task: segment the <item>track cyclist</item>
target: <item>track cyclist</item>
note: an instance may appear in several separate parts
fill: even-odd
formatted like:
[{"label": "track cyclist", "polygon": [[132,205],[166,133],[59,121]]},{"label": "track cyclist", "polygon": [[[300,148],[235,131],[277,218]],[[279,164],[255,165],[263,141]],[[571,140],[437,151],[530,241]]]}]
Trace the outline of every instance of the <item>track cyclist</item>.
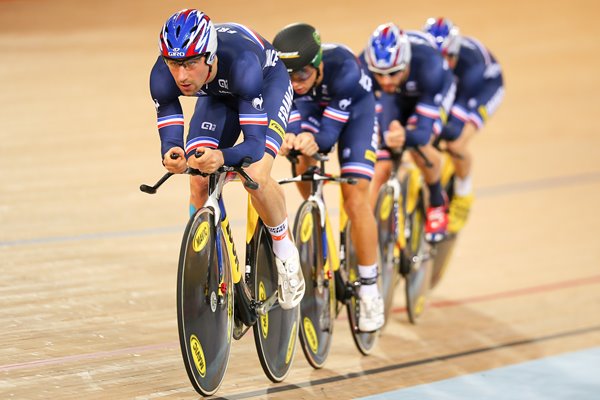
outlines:
[{"label": "track cyclist", "polygon": [[[215,172],[222,165],[237,166],[248,160],[252,163],[247,169],[248,174],[259,184],[258,190],[248,190],[254,206],[271,234],[278,273],[279,303],[283,309],[291,309],[300,303],[305,288],[297,250],[289,235],[284,193],[277,183],[270,175],[273,163],[284,137],[293,94],[288,74],[272,45],[259,35],[243,25],[232,23],[215,25],[205,13],[194,9],[184,9],[170,16],[159,33],[159,55],[152,69],[150,79],[150,92],[156,108],[163,166],[171,173],[183,173],[188,166],[207,173]],[[207,197],[207,178],[193,175],[190,179],[190,215],[202,206]],[[179,96],[198,97],[187,137],[184,144],[184,118]],[[236,145],[241,129],[245,139]]]},{"label": "track cyclist", "polygon": [[429,36],[421,32],[413,31],[405,32],[393,23],[379,25],[371,36],[365,49],[359,58],[374,78],[376,85],[375,89],[381,109],[379,115],[381,130],[381,140],[371,194],[371,205],[375,204],[379,189],[389,176],[392,168],[391,151],[399,150],[405,143],[409,150],[418,146],[433,165],[428,167],[425,160],[412,150],[413,158],[422,172],[429,191],[429,206],[427,210],[426,239],[431,242],[439,242],[446,237],[448,220],[447,211],[447,199],[440,182],[441,156],[432,144],[435,136],[440,133],[446,117],[446,113],[454,98],[455,90],[454,77]]},{"label": "track cyclist", "polygon": [[496,110],[502,100],[504,92],[502,71],[494,56],[476,39],[460,35],[459,29],[448,18],[428,18],[423,31],[432,35],[439,49],[457,78],[457,93],[447,123],[443,128],[441,136],[446,142],[451,153],[458,156],[452,157],[455,169],[455,178],[454,195],[450,207],[448,231],[455,234],[464,227],[474,199],[471,173],[472,155],[467,148],[470,140]]},{"label": "track cyclist", "polygon": [[[344,208],[351,222],[351,237],[357,253],[361,285],[359,291],[359,330],[365,332],[376,331],[384,324],[383,303],[377,284],[378,269],[377,264],[377,232],[374,217],[368,201],[370,181],[373,175],[376,158],[377,126],[371,79],[362,69],[353,53],[343,45],[321,44],[320,35],[313,26],[301,22],[284,27],[275,37],[273,43],[290,75],[295,94],[294,103],[286,138],[280,149],[283,156],[293,148],[303,154],[303,166],[308,166],[311,155],[317,152],[328,153],[336,144],[342,177],[354,177],[359,182],[355,185],[342,184]],[[308,190],[301,189],[303,196],[308,196]]]}]

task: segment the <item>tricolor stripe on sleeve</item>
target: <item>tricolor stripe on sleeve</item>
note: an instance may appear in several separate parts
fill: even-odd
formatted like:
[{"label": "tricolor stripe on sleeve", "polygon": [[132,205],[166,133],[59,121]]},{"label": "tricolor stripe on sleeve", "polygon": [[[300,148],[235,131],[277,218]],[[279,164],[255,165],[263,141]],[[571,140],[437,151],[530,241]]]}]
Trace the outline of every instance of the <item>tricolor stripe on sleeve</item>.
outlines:
[{"label": "tricolor stripe on sleeve", "polygon": [[372,178],[374,174],[374,168],[372,165],[353,162],[348,163],[344,163],[341,168],[341,172],[342,176],[349,174],[355,175],[359,175],[364,176],[368,178]]},{"label": "tricolor stripe on sleeve", "polygon": [[458,119],[464,123],[468,122],[469,118],[469,116],[468,112],[464,108],[457,105],[454,105],[451,110],[451,114]]},{"label": "tricolor stripe on sleeve", "polygon": [[267,126],[268,122],[267,113],[262,113],[264,114],[241,114],[239,115],[239,119],[240,125],[244,126],[245,125],[254,125]]},{"label": "tricolor stripe on sleeve", "polygon": [[178,125],[183,126],[184,124],[184,119],[183,114],[173,114],[175,115],[171,115],[163,117],[159,117],[157,120],[158,129],[168,126]]},{"label": "tricolor stripe on sleeve", "polygon": [[271,150],[275,156],[276,155],[279,153],[280,145],[272,138],[268,136],[266,136],[266,142],[265,144],[267,149]]},{"label": "tricolor stripe on sleeve", "polygon": [[436,119],[439,118],[439,109],[422,103],[418,103],[416,107],[416,112],[421,115],[432,119]]},{"label": "tricolor stripe on sleeve", "polygon": [[331,107],[327,107],[324,112],[323,116],[334,120],[342,123],[346,123],[348,121],[350,114],[349,112],[345,112],[335,109]]},{"label": "tricolor stripe on sleeve", "polygon": [[200,136],[190,140],[186,145],[186,149],[185,147],[186,154],[193,152],[198,148],[203,147],[214,149],[218,148],[219,142],[217,139],[210,137],[204,136]]},{"label": "tricolor stripe on sleeve", "polygon": [[300,121],[301,117],[300,113],[296,110],[291,112],[288,121],[288,123],[292,123],[295,122]]},{"label": "tricolor stripe on sleeve", "polygon": [[312,124],[306,121],[304,121],[301,123],[301,127],[302,131],[307,131],[312,133],[315,134],[319,132],[319,128]]}]

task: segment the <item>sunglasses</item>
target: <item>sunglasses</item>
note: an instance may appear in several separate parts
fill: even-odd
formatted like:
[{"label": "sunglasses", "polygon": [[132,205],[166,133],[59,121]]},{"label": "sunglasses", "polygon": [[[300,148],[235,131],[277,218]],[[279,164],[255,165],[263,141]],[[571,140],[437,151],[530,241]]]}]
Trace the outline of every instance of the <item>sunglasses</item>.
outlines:
[{"label": "sunglasses", "polygon": [[309,65],[308,65],[299,70],[294,71],[290,73],[290,77],[292,81],[300,82],[308,80],[314,73],[316,70],[315,68]]}]

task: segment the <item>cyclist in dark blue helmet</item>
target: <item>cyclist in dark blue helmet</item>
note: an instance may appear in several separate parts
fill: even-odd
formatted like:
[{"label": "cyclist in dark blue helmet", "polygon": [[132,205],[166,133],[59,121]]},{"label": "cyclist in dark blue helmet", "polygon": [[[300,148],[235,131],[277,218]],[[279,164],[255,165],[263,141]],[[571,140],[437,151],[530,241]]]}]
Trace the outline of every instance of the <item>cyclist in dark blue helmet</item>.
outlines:
[{"label": "cyclist in dark blue helmet", "polygon": [[452,157],[455,168],[455,180],[454,195],[449,208],[449,232],[456,233],[465,226],[474,198],[471,175],[472,156],[468,148],[471,138],[479,131],[501,103],[504,93],[503,78],[501,68],[493,55],[476,39],[460,35],[459,29],[448,18],[429,18],[426,22],[424,31],[432,35],[440,51],[447,61],[457,80],[457,93],[446,124],[442,131],[441,136],[447,143],[450,150],[462,157]]},{"label": "cyclist in dark blue helmet", "polygon": [[[173,14],[164,24],[159,37],[159,55],[150,75],[150,91],[156,108],[158,129],[160,135],[162,163],[172,173],[183,173],[188,166],[208,173],[216,171],[222,165],[237,166],[249,160],[248,174],[259,184],[258,190],[249,190],[252,203],[271,234],[279,278],[279,301],[282,309],[294,308],[301,301],[305,287],[297,250],[289,235],[284,192],[270,175],[273,163],[285,135],[293,95],[293,91],[285,65],[280,61],[273,46],[259,35],[243,25],[231,23],[214,25],[208,16],[198,10],[186,9]],[[190,214],[202,206],[206,198],[207,178],[191,176]],[[195,109],[190,121],[188,134],[184,141],[184,119],[179,96],[197,97]],[[241,130],[245,139],[236,145]],[[199,157],[194,157],[197,151],[204,153]]]}]

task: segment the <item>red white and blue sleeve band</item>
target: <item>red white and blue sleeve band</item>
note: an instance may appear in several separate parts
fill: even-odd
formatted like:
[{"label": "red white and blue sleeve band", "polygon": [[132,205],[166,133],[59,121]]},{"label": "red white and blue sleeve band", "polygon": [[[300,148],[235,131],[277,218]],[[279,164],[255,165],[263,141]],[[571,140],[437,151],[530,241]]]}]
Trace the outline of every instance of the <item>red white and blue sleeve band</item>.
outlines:
[{"label": "red white and blue sleeve band", "polygon": [[218,140],[212,137],[204,136],[200,136],[192,139],[186,144],[185,151],[188,157],[192,155],[197,149],[201,147],[206,148],[217,149],[219,144]]},{"label": "red white and blue sleeve band", "polygon": [[164,156],[171,148],[176,147],[183,148],[184,122],[183,114],[173,114],[157,118],[157,125],[161,142],[161,155]]},{"label": "red white and blue sleeve band", "polygon": [[365,178],[370,180],[374,174],[374,168],[373,164],[362,163],[354,162],[347,163],[343,163],[341,166],[341,175],[344,177],[350,177],[348,176]]}]

